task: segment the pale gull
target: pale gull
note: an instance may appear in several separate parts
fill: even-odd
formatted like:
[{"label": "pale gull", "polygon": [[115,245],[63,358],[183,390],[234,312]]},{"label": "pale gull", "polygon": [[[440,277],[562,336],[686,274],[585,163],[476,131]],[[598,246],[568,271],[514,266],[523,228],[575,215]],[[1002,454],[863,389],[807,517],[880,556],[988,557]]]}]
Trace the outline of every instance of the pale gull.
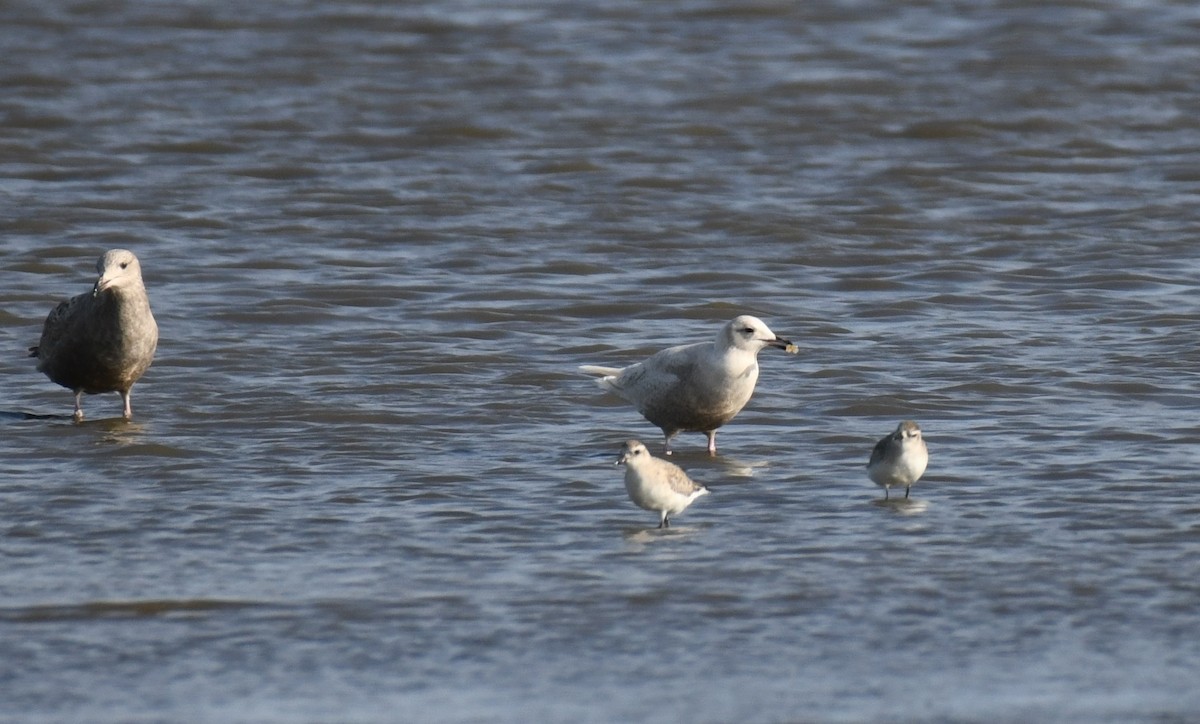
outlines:
[{"label": "pale gull", "polygon": [[665,349],[638,363],[622,368],[587,365],[580,367],[581,371],[599,377],[598,383],[634,405],[647,420],[662,429],[665,439],[664,452],[669,455],[671,441],[681,431],[704,432],[708,437],[708,453],[716,455],[716,430],[734,418],[750,400],[759,374],[757,355],[766,346],[776,347],[794,354],[799,350],[790,341],[778,337],[757,317],[742,314],[724,325],[712,343],[704,342]]},{"label": "pale gull", "polygon": [[132,417],[130,392],[133,385],[151,365],[157,345],[158,329],[150,308],[137,257],[126,249],[113,249],[105,253],[97,262],[98,278],[92,290],[61,303],[47,316],[38,346],[30,348],[30,356],[38,358],[37,368],[54,382],[73,391],[75,396],[74,420],[81,421],[84,417],[81,402],[82,395],[117,391],[121,396],[126,420]]},{"label": "pale gull", "polygon": [[888,497],[890,486],[905,487],[905,498],[908,499],[910,487],[924,474],[928,461],[928,454],[921,430],[916,421],[906,420],[899,424],[895,431],[882,439],[875,445],[867,466],[869,478],[874,482],[885,489],[885,501]]},{"label": "pale gull", "polygon": [[625,486],[631,500],[640,507],[660,514],[659,528],[670,527],[669,516],[681,513],[697,498],[708,493],[708,489],[692,481],[680,467],[668,461],[653,457],[642,443],[636,440],[628,440],[617,462],[626,466],[624,478]]}]

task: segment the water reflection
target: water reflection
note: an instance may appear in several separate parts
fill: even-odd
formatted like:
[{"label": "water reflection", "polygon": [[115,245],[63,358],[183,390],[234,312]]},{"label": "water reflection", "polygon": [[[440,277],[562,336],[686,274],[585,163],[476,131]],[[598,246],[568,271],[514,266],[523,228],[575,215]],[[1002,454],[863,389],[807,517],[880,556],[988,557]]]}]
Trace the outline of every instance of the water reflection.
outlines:
[{"label": "water reflection", "polygon": [[[722,454],[711,456],[703,451],[677,451],[669,457],[657,455],[679,466],[700,483],[707,484],[703,478],[706,470],[715,470],[720,477],[745,478],[754,477],[758,472],[771,466],[768,459],[752,459]],[[713,480],[713,475],[709,473],[708,478]],[[692,474],[698,472],[698,476]]]},{"label": "water reflection", "polygon": [[[1029,3],[854,3],[693,3],[395,3],[167,3],[5,3],[5,197],[9,208],[0,330],[32,344],[64,278],[76,278],[106,245],[146,248],[148,281],[166,344],[128,424],[113,393],[87,399],[88,422],[71,423],[71,395],[39,375],[17,345],[0,363],[11,383],[2,414],[0,625],[9,656],[0,721],[303,719],[388,720],[399,709],[451,721],[620,719],[651,711],[726,721],[761,718],[982,720],[1015,710],[1029,719],[1197,719],[1195,601],[1200,573],[1188,476],[1195,468],[1195,172],[1200,136],[1191,118],[1197,12],[1186,3],[1072,3],[1053,13]],[[672,460],[714,492],[667,529],[627,500],[614,460],[619,441],[640,436],[662,458],[656,428],[573,372],[577,363],[636,361],[670,344],[710,337],[711,325],[746,310],[805,340],[801,366],[765,359],[756,396],[710,458],[699,434],[684,434]],[[873,487],[864,470],[877,421],[914,416],[953,432],[938,438],[934,506]],[[166,621],[224,599],[301,601],[178,625]],[[721,659],[722,687],[705,671],[658,661]],[[883,659],[912,676],[872,676]],[[908,696],[917,678],[942,697]]]},{"label": "water reflection", "polygon": [[923,513],[928,509],[929,505],[927,501],[913,498],[892,498],[890,499],[878,498],[871,501],[873,505],[886,509],[893,513],[901,515],[915,515]]},{"label": "water reflection", "polygon": [[660,529],[655,527],[643,528],[626,527],[622,531],[622,536],[627,543],[640,549],[654,543],[662,543],[674,540],[678,541],[696,536],[703,530],[703,526],[682,526],[675,523],[669,528]]},{"label": "water reflection", "polygon": [[133,445],[142,442],[146,428],[144,424],[126,419],[121,417],[93,420],[85,420],[78,424],[82,427],[99,431],[101,434],[97,442],[123,446]]},{"label": "water reflection", "polygon": [[766,460],[750,460],[720,456],[715,459],[719,465],[724,475],[731,477],[740,477],[747,478],[754,477],[757,470],[768,468],[771,464]]}]

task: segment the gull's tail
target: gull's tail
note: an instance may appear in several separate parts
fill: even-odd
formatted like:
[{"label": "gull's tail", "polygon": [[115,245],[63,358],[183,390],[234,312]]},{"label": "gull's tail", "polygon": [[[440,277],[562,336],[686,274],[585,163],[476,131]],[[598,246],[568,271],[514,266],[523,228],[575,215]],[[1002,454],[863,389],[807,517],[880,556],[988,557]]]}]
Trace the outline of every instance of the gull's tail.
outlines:
[{"label": "gull's tail", "polygon": [[622,370],[618,368],[590,365],[583,365],[579,367],[580,371],[586,374],[598,377],[610,377],[618,375]]},{"label": "gull's tail", "polygon": [[583,365],[579,367],[581,372],[596,377],[596,382],[600,387],[613,392],[623,397],[624,395],[616,382],[618,378],[624,370],[620,368],[590,365]]}]

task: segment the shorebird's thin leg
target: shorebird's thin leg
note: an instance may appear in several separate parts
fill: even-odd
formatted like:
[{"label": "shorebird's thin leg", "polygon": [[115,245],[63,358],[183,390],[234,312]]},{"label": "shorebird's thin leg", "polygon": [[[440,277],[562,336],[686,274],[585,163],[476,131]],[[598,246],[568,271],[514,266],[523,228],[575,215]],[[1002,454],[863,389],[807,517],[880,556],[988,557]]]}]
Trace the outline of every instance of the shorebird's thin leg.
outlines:
[{"label": "shorebird's thin leg", "polygon": [[76,390],[74,396],[74,408],[73,417],[74,421],[79,422],[84,419],[84,413],[82,407],[82,400],[83,390]]},{"label": "shorebird's thin leg", "polygon": [[906,487],[905,498],[906,499],[908,499],[909,498],[910,486],[908,487]]},{"label": "shorebird's thin leg", "polygon": [[889,488],[885,486],[885,501],[889,499],[890,488],[889,490]]}]

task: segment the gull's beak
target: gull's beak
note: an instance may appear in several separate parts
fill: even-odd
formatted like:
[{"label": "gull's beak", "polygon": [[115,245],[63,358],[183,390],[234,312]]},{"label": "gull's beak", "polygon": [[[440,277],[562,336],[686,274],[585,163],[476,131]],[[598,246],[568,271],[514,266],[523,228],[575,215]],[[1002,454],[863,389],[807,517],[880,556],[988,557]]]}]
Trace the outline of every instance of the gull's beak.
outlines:
[{"label": "gull's beak", "polygon": [[778,337],[777,336],[775,339],[768,342],[768,345],[782,349],[787,353],[792,354],[798,353],[799,349],[796,345],[789,340]]},{"label": "gull's beak", "polygon": [[93,293],[93,297],[97,296],[111,286],[113,282],[113,278],[102,275],[97,281],[94,286]]}]

